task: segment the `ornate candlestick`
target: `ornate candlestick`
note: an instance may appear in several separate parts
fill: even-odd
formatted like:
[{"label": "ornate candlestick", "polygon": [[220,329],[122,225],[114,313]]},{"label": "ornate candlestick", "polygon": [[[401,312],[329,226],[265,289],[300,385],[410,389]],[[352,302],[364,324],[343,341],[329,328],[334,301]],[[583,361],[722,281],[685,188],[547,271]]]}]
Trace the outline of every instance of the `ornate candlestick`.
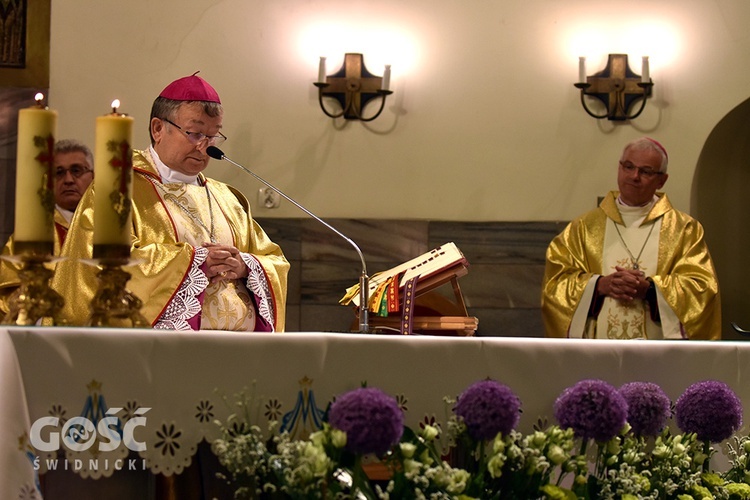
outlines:
[{"label": "ornate candlestick", "polygon": [[121,268],[134,262],[127,259],[109,258],[101,258],[93,262],[101,268],[97,275],[99,282],[99,287],[90,305],[91,313],[87,326],[102,327],[127,327],[127,326],[147,328],[151,325],[141,314],[142,301],[131,292],[127,290],[126,285],[132,275]]},{"label": "ornate candlestick", "polygon": [[50,255],[35,255],[30,253],[16,256],[3,256],[3,260],[8,260],[22,264],[18,274],[20,282],[19,288],[9,297],[9,311],[3,319],[2,323],[8,325],[29,326],[38,324],[43,319],[51,319],[54,325],[63,324],[57,316],[64,305],[64,299],[48,285],[54,272],[45,265],[52,262],[56,259]]}]

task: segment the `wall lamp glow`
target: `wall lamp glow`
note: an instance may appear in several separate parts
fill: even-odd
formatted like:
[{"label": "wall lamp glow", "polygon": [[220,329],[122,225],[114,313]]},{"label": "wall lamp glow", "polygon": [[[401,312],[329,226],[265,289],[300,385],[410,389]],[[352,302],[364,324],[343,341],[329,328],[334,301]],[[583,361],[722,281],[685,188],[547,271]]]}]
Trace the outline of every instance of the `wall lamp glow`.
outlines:
[{"label": "wall lamp glow", "polygon": [[[641,114],[645,107],[646,101],[652,94],[653,83],[650,78],[648,56],[644,56],[642,60],[642,75],[637,75],[631,70],[628,64],[628,56],[624,54],[609,54],[607,65],[603,70],[591,76],[586,76],[585,57],[579,57],[579,82],[574,84],[580,91],[582,106],[589,115],[597,119],[605,118],[615,121],[622,121],[634,119]],[[599,114],[591,111],[586,103],[586,96],[594,97],[601,101],[604,105],[606,112]],[[640,107],[633,113],[633,109],[640,99]]]},{"label": "wall lamp glow", "polygon": [[[346,120],[357,120],[368,122],[377,118],[383,110],[387,96],[393,93],[389,90],[390,80],[390,65],[385,66],[384,76],[380,77],[370,74],[364,64],[363,55],[358,53],[347,53],[342,67],[335,73],[331,75],[326,75],[326,58],[321,56],[320,61],[318,79],[314,84],[318,88],[319,102],[321,108],[326,115],[335,119],[343,116]],[[373,116],[366,118],[362,116],[362,111],[367,103],[374,98],[381,98],[379,110]],[[323,96],[335,99],[340,103],[341,111],[337,113],[332,113],[327,110],[323,101]]]}]

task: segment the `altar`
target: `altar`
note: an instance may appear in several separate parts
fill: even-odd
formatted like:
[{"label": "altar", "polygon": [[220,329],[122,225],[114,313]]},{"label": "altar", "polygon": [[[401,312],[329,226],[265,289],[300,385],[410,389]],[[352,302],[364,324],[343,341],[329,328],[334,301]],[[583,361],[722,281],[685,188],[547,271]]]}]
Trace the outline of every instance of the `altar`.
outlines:
[{"label": "altar", "polygon": [[[510,387],[523,403],[519,431],[529,432],[540,418],[554,424],[552,406],[560,392],[582,379],[599,378],[617,387],[632,380],[658,383],[673,401],[693,382],[711,379],[726,382],[744,402],[750,401],[750,343],[723,341],[599,341],[564,339],[414,336],[325,333],[244,334],[224,332],[179,333],[141,329],[99,329],[48,327],[7,327],[0,330],[0,366],[3,388],[0,428],[3,451],[0,460],[0,489],[3,498],[32,498],[40,474],[65,467],[90,482],[107,481],[114,474],[129,468],[167,477],[181,474],[193,461],[201,443],[210,443],[220,432],[214,420],[224,420],[237,409],[236,403],[241,394],[252,404],[254,423],[265,429],[271,420],[279,421],[282,428],[301,438],[318,429],[328,403],[337,395],[364,385],[381,389],[396,398],[409,426],[444,424],[452,410],[445,398],[456,398],[469,384],[490,377]],[[71,450],[61,442],[72,421],[91,431]],[[117,429],[117,436],[107,435],[107,429]]]}]

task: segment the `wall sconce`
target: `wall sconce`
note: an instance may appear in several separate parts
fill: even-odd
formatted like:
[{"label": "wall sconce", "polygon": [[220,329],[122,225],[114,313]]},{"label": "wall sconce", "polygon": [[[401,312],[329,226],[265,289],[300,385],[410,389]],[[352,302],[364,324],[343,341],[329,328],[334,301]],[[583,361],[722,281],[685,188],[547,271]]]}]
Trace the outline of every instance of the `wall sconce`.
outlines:
[{"label": "wall sconce", "polygon": [[[648,57],[644,56],[642,60],[642,75],[635,74],[628,65],[628,56],[624,54],[609,54],[607,65],[603,70],[591,76],[586,75],[584,56],[579,58],[579,83],[574,83],[575,87],[581,90],[581,102],[586,112],[591,116],[597,119],[605,118],[615,121],[631,120],[639,116],[645,107],[647,98],[651,96],[653,84],[650,78]],[[586,96],[594,97],[600,100],[606,108],[606,112],[602,114],[596,114],[589,109],[585,101]],[[642,100],[640,107],[635,113],[631,114],[632,109],[638,100]]]},{"label": "wall sconce", "polygon": [[[314,83],[318,90],[320,107],[326,115],[334,119],[342,116],[348,120],[358,120],[368,122],[377,118],[384,108],[386,97],[393,92],[389,90],[390,80],[390,65],[386,65],[383,77],[379,77],[369,73],[363,62],[363,55],[358,53],[347,53],[342,67],[333,75],[326,75],[325,57],[320,58],[318,81]],[[376,114],[368,118],[362,117],[362,110],[371,99],[381,97],[380,107]],[[340,104],[342,111],[338,113],[330,113],[326,108],[323,102],[323,97],[335,98]]]}]

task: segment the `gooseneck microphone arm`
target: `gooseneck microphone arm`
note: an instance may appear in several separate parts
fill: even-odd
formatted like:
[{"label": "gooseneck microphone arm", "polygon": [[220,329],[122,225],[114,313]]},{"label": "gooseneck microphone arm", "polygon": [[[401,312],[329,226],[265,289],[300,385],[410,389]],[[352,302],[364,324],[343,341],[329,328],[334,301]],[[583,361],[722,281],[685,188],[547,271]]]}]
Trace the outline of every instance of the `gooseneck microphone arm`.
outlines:
[{"label": "gooseneck microphone arm", "polygon": [[273,185],[242,165],[230,159],[218,148],[214,146],[209,146],[206,151],[210,157],[219,160],[225,160],[249,174],[274,191],[308,215],[348,242],[356,251],[360,259],[362,267],[359,283],[360,287],[359,322],[359,333],[369,333],[368,313],[369,293],[369,279],[366,268],[365,260],[362,252],[358,245],[351,239],[329,224]]}]

